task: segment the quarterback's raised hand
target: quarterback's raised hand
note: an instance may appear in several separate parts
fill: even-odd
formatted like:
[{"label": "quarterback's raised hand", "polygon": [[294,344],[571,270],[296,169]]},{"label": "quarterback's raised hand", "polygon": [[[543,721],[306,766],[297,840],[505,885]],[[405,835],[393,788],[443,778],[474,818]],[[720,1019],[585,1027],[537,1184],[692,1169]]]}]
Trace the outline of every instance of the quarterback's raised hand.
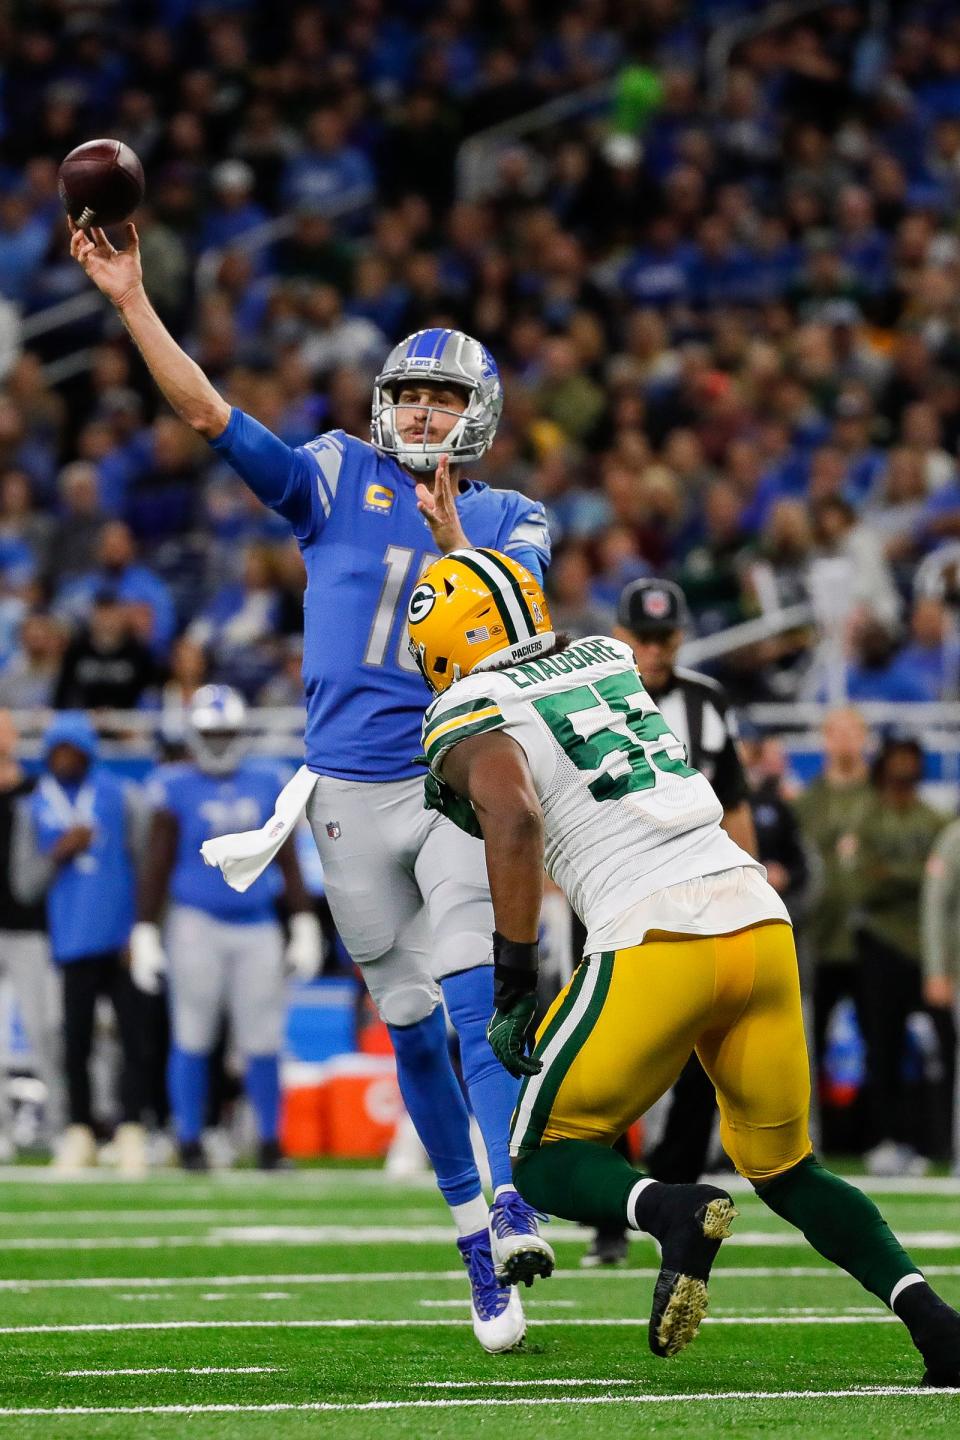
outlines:
[{"label": "quarterback's raised hand", "polygon": [[422,481],[416,485],[417,505],[429,528],[440,553],[445,554],[457,549],[470,548],[470,543],[462,527],[456,505],[457,483],[450,474],[449,455],[444,454],[439,457],[432,488]]},{"label": "quarterback's raised hand", "polygon": [[132,222],[125,225],[126,245],[121,251],[115,248],[102,228],[92,227],[89,232],[78,228],[72,220],[68,219],[71,236],[70,249],[73,257],[101,292],[119,308],[129,296],[138,292],[142,287],[143,280],[137,231]]}]

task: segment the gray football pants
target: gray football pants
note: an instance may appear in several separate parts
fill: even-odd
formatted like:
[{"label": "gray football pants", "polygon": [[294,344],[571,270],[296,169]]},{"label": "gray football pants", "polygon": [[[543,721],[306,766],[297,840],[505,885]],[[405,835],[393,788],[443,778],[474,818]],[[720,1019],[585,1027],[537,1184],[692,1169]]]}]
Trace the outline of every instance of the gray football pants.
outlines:
[{"label": "gray football pants", "polygon": [[191,907],[175,906],[169,912],[164,937],[168,960],[171,1025],[174,1043],[181,1049],[194,1054],[208,1054],[214,1049],[223,1015],[229,1016],[231,1040],[245,1058],[279,1053],[281,1047],[285,1006],[285,986],[282,931],[278,923],[230,924]]},{"label": "gray football pants", "polygon": [[[62,1059],[62,1002],[60,977],[52,962],[47,936],[40,932],[0,930],[0,970],[10,981],[39,1077],[47,1089],[47,1128],[53,1133],[58,1133],[64,1124],[65,1102]],[[0,1066],[0,1127],[8,1122],[8,1110],[4,1070]]]},{"label": "gray football pants", "polygon": [[438,813],[423,809],[423,779],[365,783],[320,776],[306,810],[323,865],[325,888],[334,922],[351,958],[358,964],[381,1017],[389,1024],[406,1027],[428,1016],[440,1001],[439,981],[448,974],[492,963],[493,910],[488,887],[482,842],[465,834]]}]

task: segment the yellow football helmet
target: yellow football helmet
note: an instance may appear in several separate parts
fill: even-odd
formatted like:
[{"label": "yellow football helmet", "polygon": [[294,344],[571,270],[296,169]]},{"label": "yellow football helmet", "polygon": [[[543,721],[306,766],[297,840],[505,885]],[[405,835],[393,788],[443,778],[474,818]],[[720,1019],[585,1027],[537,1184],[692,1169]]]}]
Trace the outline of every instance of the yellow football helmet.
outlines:
[{"label": "yellow football helmet", "polygon": [[455,681],[475,671],[534,658],[553,645],[555,638],[542,586],[528,570],[508,556],[489,548],[456,550],[434,562],[422,575],[412,594],[408,608],[409,648],[428,684],[437,695],[445,691]]}]

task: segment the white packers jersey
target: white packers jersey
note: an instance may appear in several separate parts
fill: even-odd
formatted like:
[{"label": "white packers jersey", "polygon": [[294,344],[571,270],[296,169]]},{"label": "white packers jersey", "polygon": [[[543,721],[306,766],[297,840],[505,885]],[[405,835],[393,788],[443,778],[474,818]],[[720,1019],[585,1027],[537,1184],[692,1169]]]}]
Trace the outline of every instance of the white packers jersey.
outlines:
[{"label": "white packers jersey", "polygon": [[781,901],[764,882],[762,867],[730,839],[719,823],[723,809],[707,779],[686,764],[685,749],[669,729],[644,686],[628,645],[607,637],[591,637],[574,642],[563,653],[496,671],[478,672],[456,683],[429,707],[423,723],[423,745],[431,770],[440,777],[444,755],[461,740],[495,729],[505,730],[525,751],[544,817],[546,870],[566,894],[586,926],[588,952],[626,947],[643,941],[638,929],[675,929],[676,905],[666,908],[673,923],[658,926],[642,902],[669,887],[743,866],[756,873],[742,919],[706,933],[719,933],[764,919],[785,919]]}]

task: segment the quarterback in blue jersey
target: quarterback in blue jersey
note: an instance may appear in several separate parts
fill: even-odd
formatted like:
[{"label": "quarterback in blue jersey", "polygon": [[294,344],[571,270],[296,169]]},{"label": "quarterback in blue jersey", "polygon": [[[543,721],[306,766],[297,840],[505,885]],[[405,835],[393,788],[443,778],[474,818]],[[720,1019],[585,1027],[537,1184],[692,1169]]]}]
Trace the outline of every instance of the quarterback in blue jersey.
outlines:
[{"label": "quarterback in blue jersey", "polygon": [[[495,362],[483,345],[458,331],[436,328],[409,337],[392,350],[374,386],[370,443],[335,431],[292,449],[246,413],[231,408],[164,328],[144,291],[135,227],[129,225],[125,248],[116,250],[101,230],[72,231],[71,252],[95,284],[114,303],[159,387],[177,414],[237,470],[264,503],[291,522],[308,570],[303,667],[307,704],[306,763],[316,779],[307,812],[324,867],[327,896],[335,923],[392,1035],[401,1092],[452,1212],[471,1283],[474,1332],[486,1350],[501,1352],[521,1342],[526,1326],[515,1283],[551,1273],[554,1256],[512,1183],[507,1140],[517,1087],[497,1064],[484,1034],[492,1003],[492,911],[481,847],[441,816],[423,810],[421,772],[415,761],[426,691],[406,648],[405,615],[418,576],[433,557],[460,548],[488,546],[511,555],[540,579],[550,554],[544,509],[525,497],[462,479],[461,466],[480,459],[492,443],[502,407],[502,387]],[[469,1143],[469,1118],[447,1054],[441,998],[458,1033],[465,1083],[487,1150],[495,1192],[489,1213]]]},{"label": "quarterback in blue jersey", "polygon": [[[259,1168],[275,1169],[279,1162],[279,1065],[285,997],[284,958],[304,978],[314,978],[323,954],[319,927],[303,885],[293,845],[288,841],[271,867],[241,895],[223,884],[218,874],[203,863],[199,847],[212,836],[262,826],[271,816],[280,780],[275,766],[243,759],[244,701],[226,685],[202,686],[191,703],[185,738],[192,761],[159,766],[147,790],[153,811],[141,882],[139,919],[130,936],[131,974],[141,990],[156,994],[162,973],[168,972],[172,1036],[168,1083],[181,1164],[188,1170],[207,1169],[201,1137],[209,1083],[208,1066],[224,1014],[229,1014],[232,1042],[244,1059],[245,1086],[256,1123]],[[284,889],[291,914],[291,938],[285,952],[275,904]],[[168,900],[163,939],[158,922]]]}]

